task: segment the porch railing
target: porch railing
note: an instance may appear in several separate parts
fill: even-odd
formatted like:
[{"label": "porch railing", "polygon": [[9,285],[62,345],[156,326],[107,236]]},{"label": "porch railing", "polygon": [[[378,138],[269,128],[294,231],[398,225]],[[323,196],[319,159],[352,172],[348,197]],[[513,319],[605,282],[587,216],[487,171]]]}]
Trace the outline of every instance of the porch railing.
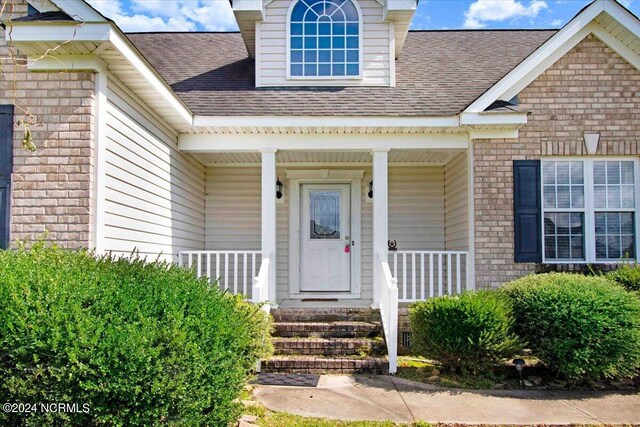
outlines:
[{"label": "porch railing", "polygon": [[[269,270],[271,267],[269,258],[264,258],[261,263],[260,269],[258,275],[254,277],[253,282],[253,289],[252,302],[257,303],[261,303],[269,301],[268,290],[268,286]],[[266,311],[269,311],[269,306],[265,303]]]},{"label": "porch railing", "polygon": [[397,280],[392,277],[388,262],[379,259],[375,261],[380,263],[381,281],[380,300],[379,304],[388,354],[389,370],[390,375],[396,373],[397,369],[398,313],[398,293]]},{"label": "porch railing", "polygon": [[221,290],[226,290],[234,294],[242,294],[253,300],[253,286],[259,264],[261,261],[261,251],[184,251],[179,253],[178,260],[180,265],[194,268],[198,277],[206,277],[212,282],[218,279],[218,285]]},{"label": "porch railing", "polygon": [[467,289],[467,283],[472,283],[467,277],[467,267],[469,256],[468,251],[395,251],[389,253],[393,276],[398,280],[399,296],[399,302],[413,302],[447,294],[451,295],[458,294]]}]

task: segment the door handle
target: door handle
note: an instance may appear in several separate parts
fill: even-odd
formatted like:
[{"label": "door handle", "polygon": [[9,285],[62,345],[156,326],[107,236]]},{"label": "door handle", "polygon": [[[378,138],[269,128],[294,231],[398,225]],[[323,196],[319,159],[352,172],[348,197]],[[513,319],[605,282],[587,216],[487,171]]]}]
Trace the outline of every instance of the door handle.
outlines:
[{"label": "door handle", "polygon": [[348,240],[346,241],[350,240],[350,236],[348,235],[347,235],[345,236],[345,240]]}]

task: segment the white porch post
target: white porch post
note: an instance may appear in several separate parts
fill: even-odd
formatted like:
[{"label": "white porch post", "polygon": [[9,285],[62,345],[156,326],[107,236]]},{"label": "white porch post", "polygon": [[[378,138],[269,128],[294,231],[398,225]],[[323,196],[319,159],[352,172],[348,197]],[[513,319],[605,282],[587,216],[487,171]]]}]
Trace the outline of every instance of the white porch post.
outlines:
[{"label": "white porch post", "polygon": [[373,227],[373,279],[374,293],[373,307],[378,308],[380,301],[380,295],[382,284],[382,277],[381,266],[379,260],[387,262],[388,256],[388,153],[389,149],[375,149],[372,151],[373,161]]},{"label": "white porch post", "polygon": [[263,149],[261,152],[262,168],[261,215],[262,219],[261,226],[261,247],[263,259],[267,258],[270,260],[268,278],[268,295],[269,299],[275,306],[276,302],[276,187],[276,149]]}]

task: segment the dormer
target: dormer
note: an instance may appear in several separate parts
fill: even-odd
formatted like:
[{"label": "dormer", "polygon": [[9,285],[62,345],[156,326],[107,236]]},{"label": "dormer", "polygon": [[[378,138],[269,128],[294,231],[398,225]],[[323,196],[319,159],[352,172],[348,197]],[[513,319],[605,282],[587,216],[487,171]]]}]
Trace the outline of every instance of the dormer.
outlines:
[{"label": "dormer", "polygon": [[256,87],[309,86],[395,86],[395,59],[400,55],[409,27],[417,6],[417,0],[232,0],[233,9],[249,55],[256,60]]}]

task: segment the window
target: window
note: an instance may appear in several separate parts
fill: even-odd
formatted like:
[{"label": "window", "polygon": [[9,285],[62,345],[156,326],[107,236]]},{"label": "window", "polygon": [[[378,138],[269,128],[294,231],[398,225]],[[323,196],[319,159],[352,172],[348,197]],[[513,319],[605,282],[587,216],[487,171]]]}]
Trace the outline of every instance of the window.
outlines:
[{"label": "window", "polygon": [[360,23],[357,9],[351,0],[298,0],[292,10],[289,31],[289,67],[290,77],[309,77],[318,78],[341,77],[358,77],[360,73]]},{"label": "window", "polygon": [[596,262],[619,261],[623,259],[636,259],[636,173],[637,163],[632,160],[542,160],[542,191],[544,254],[544,262]]}]

